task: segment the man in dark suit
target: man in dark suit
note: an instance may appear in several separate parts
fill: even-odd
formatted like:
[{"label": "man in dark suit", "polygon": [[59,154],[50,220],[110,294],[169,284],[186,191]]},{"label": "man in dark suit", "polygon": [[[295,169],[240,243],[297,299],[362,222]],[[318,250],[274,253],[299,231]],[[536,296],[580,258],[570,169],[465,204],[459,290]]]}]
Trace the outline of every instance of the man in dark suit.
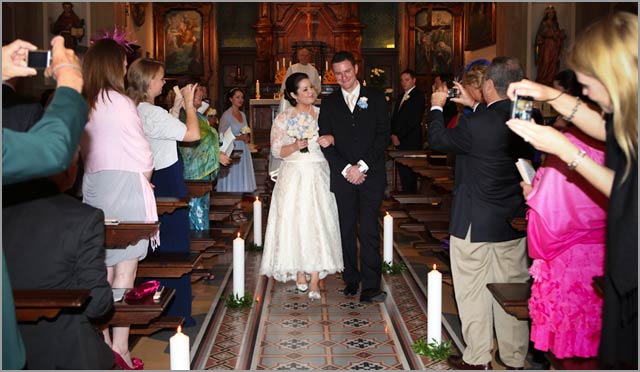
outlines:
[{"label": "man in dark suit", "polygon": [[114,362],[114,355],[101,334],[88,320],[101,318],[113,308],[112,291],[107,279],[104,244],[104,213],[61,192],[72,185],[76,174],[76,166],[71,166],[67,171],[46,179],[38,179],[3,187],[3,248],[13,289],[90,289],[90,297],[87,304],[80,310],[60,313],[54,320],[42,319],[36,322],[20,323],[19,328],[24,341],[27,357],[26,369],[112,369]]},{"label": "man in dark suit", "polygon": [[506,94],[509,83],[522,80],[523,72],[518,60],[506,57],[496,57],[487,70],[481,87],[488,107],[470,114],[461,116],[455,128],[447,129],[443,117],[442,108],[446,101],[447,88],[445,84],[435,85],[431,100],[432,107],[429,114],[428,140],[430,147],[440,151],[456,154],[454,197],[449,231],[450,239],[451,266],[455,295],[461,321],[464,340],[467,346],[462,357],[454,355],[448,359],[452,369],[491,369],[493,330],[494,325],[501,359],[508,368],[523,368],[528,346],[528,323],[507,314],[495,301],[486,287],[487,282],[522,283],[529,280],[525,234],[510,228],[509,219],[524,216],[524,201],[519,183],[520,178],[514,163],[518,157],[529,157],[532,149],[504,124],[509,119],[511,103]]},{"label": "man in dark suit", "polygon": [[[403,90],[403,95],[399,96],[393,112],[391,123],[391,139],[393,144],[397,149],[404,150],[419,150],[423,148],[422,133],[422,120],[425,109],[425,100],[424,93],[416,87],[416,78],[413,70],[407,69],[400,73],[400,83]],[[410,193],[415,193],[417,190],[417,177],[409,167],[400,164],[398,169],[403,192]]]},{"label": "man in dark suit", "polygon": [[[385,163],[385,150],[389,141],[390,130],[384,95],[376,90],[361,86],[357,79],[358,67],[351,52],[342,51],[335,54],[331,62],[333,72],[341,89],[323,99],[318,120],[320,135],[333,135],[336,144],[322,149],[330,167],[330,181],[331,191],[335,194],[338,208],[344,264],[345,268],[343,276],[346,286],[343,291],[346,296],[356,295],[361,282],[362,286],[360,303],[383,302],[387,294],[380,289],[382,260],[380,254],[380,246],[378,216],[386,184]],[[358,267],[357,239],[359,235],[360,241],[360,271]],[[358,234],[358,215],[360,228]]]}]

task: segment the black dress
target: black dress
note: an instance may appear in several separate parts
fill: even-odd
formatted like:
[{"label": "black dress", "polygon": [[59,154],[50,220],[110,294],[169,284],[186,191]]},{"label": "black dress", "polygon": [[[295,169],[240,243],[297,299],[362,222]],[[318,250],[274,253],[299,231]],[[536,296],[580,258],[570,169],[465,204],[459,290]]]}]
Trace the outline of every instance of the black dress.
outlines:
[{"label": "black dress", "polygon": [[599,361],[603,369],[637,369],[638,365],[638,244],[637,215],[638,211],[637,196],[637,159],[634,159],[628,176],[623,179],[627,161],[613,134],[613,119],[609,117],[606,124],[607,134],[606,166],[615,171],[614,182],[610,197],[607,220],[606,256],[605,267],[603,323],[599,354]]}]

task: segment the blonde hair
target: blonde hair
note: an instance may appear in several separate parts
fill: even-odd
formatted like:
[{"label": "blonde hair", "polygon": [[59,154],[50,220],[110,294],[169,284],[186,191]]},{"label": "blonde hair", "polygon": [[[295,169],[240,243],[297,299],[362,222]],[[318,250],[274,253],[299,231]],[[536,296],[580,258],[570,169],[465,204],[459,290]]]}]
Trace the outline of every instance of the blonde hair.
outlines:
[{"label": "blonde hair", "polygon": [[633,160],[637,158],[638,124],[638,16],[625,12],[617,12],[590,26],[578,36],[572,49],[569,54],[567,63],[573,70],[594,78],[601,82],[607,90],[613,106],[613,126],[615,139],[622,150],[627,162],[622,180],[626,179],[629,174]]},{"label": "blonde hair", "polygon": [[466,72],[464,74],[462,78],[461,84],[471,86],[480,89],[484,80],[484,76],[487,69],[486,65],[479,64],[475,64]]},{"label": "blonde hair", "polygon": [[162,62],[156,60],[145,58],[139,58],[130,65],[127,72],[127,80],[128,84],[127,93],[130,98],[134,101],[136,105],[142,102],[146,102],[149,97],[147,92],[149,87],[149,83],[164,66]]}]

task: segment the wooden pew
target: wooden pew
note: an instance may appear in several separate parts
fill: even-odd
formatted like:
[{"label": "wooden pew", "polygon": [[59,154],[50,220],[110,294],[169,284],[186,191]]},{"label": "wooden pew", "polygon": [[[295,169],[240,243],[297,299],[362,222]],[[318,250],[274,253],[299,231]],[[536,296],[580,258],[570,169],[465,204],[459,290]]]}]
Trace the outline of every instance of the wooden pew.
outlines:
[{"label": "wooden pew", "polygon": [[188,205],[190,198],[188,197],[177,198],[175,197],[156,197],[157,213],[159,216],[166,213],[169,214],[173,213],[176,209],[188,207]]},{"label": "wooden pew", "polygon": [[109,325],[121,326],[138,325],[146,326],[150,324],[154,319],[159,318],[166,307],[175,294],[175,289],[165,287],[159,300],[154,300],[152,295],[140,300],[130,301],[124,300],[114,303],[114,311],[112,315],[107,321]]},{"label": "wooden pew", "polygon": [[17,322],[34,322],[44,317],[50,319],[55,318],[64,309],[81,308],[90,296],[90,290],[86,289],[14,289],[13,293]]},{"label": "wooden pew", "polygon": [[105,247],[110,249],[119,248],[126,248],[127,246],[136,244],[142,239],[146,239],[158,232],[160,224],[159,222],[138,222],[129,221],[125,222],[119,222],[117,225],[105,224]]},{"label": "wooden pew", "polygon": [[145,259],[139,262],[137,272],[137,277],[148,278],[179,278],[185,274],[190,273],[197,264],[201,258],[201,253],[153,253],[148,255]]},{"label": "wooden pew", "polygon": [[520,320],[528,320],[529,316],[528,301],[531,295],[531,283],[488,283],[487,287],[501,307],[509,314]]},{"label": "wooden pew", "polygon": [[210,202],[211,206],[220,205],[230,205],[235,206],[242,201],[243,194],[234,192],[213,192],[210,196]]},{"label": "wooden pew", "polygon": [[185,180],[188,191],[189,198],[199,197],[204,196],[207,192],[211,192],[213,190],[213,186],[212,181],[206,180]]}]

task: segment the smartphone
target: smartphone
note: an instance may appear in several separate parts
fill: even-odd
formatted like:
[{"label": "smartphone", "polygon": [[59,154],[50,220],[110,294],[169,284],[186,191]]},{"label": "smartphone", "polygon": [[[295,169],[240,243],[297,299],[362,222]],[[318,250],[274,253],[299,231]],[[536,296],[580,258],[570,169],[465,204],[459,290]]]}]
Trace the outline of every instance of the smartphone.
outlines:
[{"label": "smartphone", "polygon": [[512,106],[511,118],[521,119],[522,120],[530,121],[532,117],[534,98],[527,96],[520,96],[516,94]]},{"label": "smartphone", "polygon": [[39,69],[45,69],[50,66],[51,60],[51,50],[35,50],[28,52],[27,63],[28,67]]}]

